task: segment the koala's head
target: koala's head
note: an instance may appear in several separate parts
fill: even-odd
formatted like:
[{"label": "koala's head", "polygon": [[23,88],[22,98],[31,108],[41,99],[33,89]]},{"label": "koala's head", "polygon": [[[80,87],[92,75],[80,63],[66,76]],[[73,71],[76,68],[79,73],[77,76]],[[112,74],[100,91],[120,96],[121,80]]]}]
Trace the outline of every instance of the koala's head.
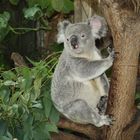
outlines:
[{"label": "koala's head", "polygon": [[57,42],[60,43],[64,43],[64,47],[73,54],[79,54],[86,53],[86,52],[91,50],[91,47],[95,47],[95,40],[105,36],[107,31],[107,25],[103,17],[102,17],[95,15],[86,22],[81,23],[77,23],[73,24],[68,21],[64,21],[59,23],[58,25],[58,29]]}]

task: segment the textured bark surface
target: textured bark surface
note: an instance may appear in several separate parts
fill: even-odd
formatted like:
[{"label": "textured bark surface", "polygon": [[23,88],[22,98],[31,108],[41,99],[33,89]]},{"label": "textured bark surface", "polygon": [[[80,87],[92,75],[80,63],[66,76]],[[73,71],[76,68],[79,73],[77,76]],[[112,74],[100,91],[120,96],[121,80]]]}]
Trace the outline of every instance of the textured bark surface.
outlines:
[{"label": "textured bark surface", "polygon": [[88,125],[78,124],[70,121],[66,119],[63,118],[59,121],[58,126],[60,128],[66,129],[68,130],[72,130],[73,132],[77,132],[83,134],[91,139],[96,139],[94,140],[98,139],[100,134],[102,130],[101,128],[96,128],[96,127],[92,125]]},{"label": "textured bark surface", "polygon": [[104,13],[105,16],[111,29],[116,53],[116,58],[114,62],[111,84],[109,100],[107,113],[113,115],[116,120],[113,125],[112,127],[106,128],[104,139],[109,140],[132,140],[135,132],[134,132],[136,125],[131,128],[131,126],[130,125],[128,130],[128,126],[134,118],[136,110],[135,109],[134,103],[135,95],[136,79],[137,75],[138,61],[140,50],[140,30],[139,32],[140,26],[140,18],[134,12],[123,9],[121,7],[118,3],[113,1],[103,0],[102,6]]}]

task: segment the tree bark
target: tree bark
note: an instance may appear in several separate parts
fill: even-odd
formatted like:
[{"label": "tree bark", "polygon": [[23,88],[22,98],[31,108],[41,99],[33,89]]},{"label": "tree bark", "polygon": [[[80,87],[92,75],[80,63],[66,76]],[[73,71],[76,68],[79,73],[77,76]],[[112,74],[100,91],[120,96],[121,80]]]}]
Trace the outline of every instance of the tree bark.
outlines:
[{"label": "tree bark", "polygon": [[[138,61],[140,50],[140,30],[139,32],[140,26],[140,18],[133,11],[129,11],[121,8],[120,3],[115,1],[103,0],[102,3],[102,7],[104,12],[105,18],[106,18],[112,33],[116,55],[115,61],[114,61],[111,84],[109,100],[108,105],[107,114],[108,114],[112,115],[115,119],[116,120],[113,125],[114,126],[108,127],[106,127],[104,133],[104,138],[102,139],[111,140],[132,140],[134,136],[135,132],[134,126],[131,128],[130,125],[128,130],[128,126],[134,118],[136,110],[134,105],[135,95],[136,80],[137,74],[138,65]],[[128,133],[128,131],[130,132],[132,133]]]}]

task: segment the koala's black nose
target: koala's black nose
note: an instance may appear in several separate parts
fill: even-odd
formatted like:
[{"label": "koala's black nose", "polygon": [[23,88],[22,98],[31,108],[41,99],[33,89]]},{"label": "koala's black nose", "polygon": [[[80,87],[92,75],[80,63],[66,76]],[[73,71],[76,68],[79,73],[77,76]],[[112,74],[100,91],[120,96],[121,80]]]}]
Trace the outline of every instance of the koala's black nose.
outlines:
[{"label": "koala's black nose", "polygon": [[75,47],[78,43],[78,37],[76,35],[72,35],[70,39],[71,45],[71,46]]}]

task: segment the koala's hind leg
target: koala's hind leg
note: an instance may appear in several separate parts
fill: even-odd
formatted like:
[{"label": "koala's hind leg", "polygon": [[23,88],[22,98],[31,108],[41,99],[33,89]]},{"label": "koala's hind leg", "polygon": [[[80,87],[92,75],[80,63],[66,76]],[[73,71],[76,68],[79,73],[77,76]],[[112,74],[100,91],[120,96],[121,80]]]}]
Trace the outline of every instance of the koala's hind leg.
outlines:
[{"label": "koala's hind leg", "polygon": [[96,109],[94,110],[88,106],[88,105],[84,100],[78,99],[74,101],[73,101],[65,106],[63,109],[65,116],[66,116],[71,120],[75,122],[83,124],[87,124],[89,123],[93,124],[98,127],[105,125],[110,125],[112,121],[109,117],[104,115],[100,115]]},{"label": "koala's hind leg", "polygon": [[106,108],[107,108],[107,104],[108,96],[101,96],[99,103],[97,105],[98,111],[99,109],[99,114],[105,114]]}]

